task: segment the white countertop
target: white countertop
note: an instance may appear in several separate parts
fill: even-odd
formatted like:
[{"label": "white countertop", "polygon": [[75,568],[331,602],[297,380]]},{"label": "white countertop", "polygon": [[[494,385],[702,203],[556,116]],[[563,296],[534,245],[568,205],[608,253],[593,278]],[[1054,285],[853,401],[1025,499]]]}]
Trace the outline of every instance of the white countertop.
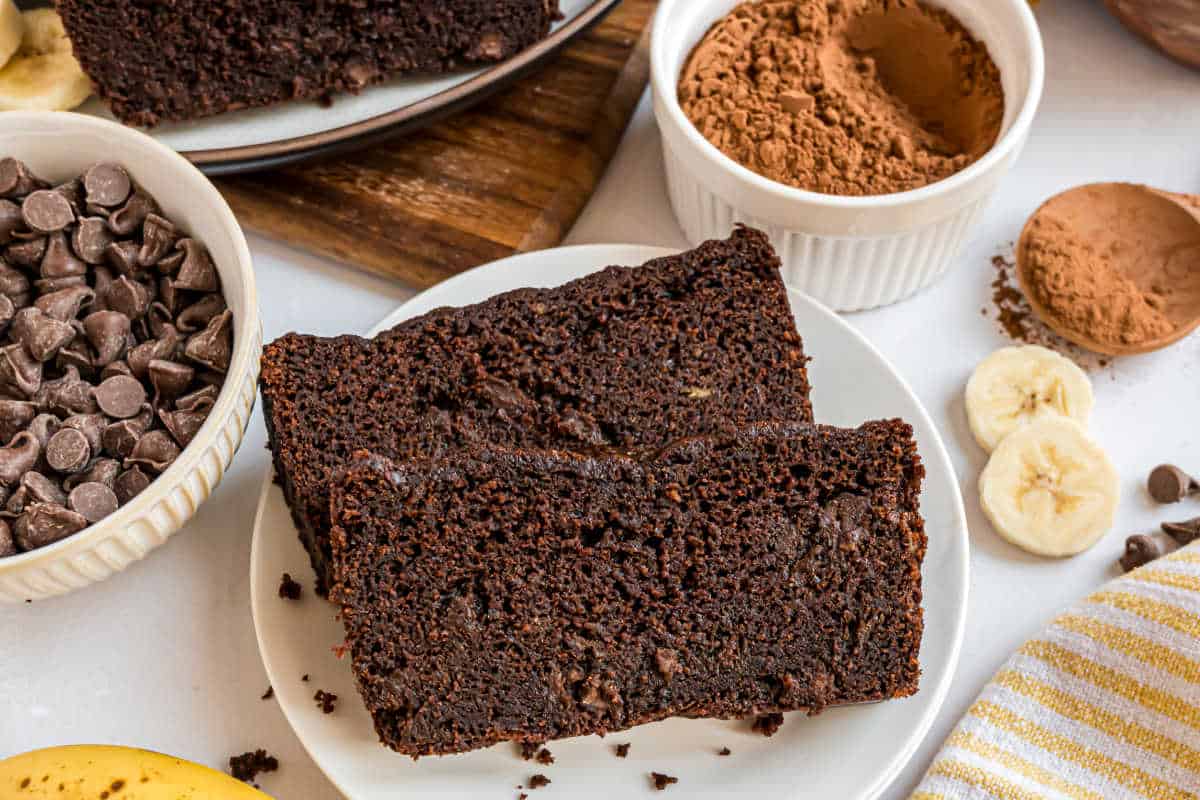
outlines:
[{"label": "white countertop", "polygon": [[[1200,338],[1194,336],[1161,355],[1127,359],[1094,374],[1098,401],[1092,430],[1109,449],[1123,477],[1123,504],[1117,529],[1092,551],[1065,562],[1028,557],[996,537],[979,510],[975,481],[985,459],[968,434],[961,399],[963,385],[975,363],[1006,341],[979,311],[989,305],[990,257],[1014,240],[1026,216],[1048,195],[1074,184],[1099,180],[1129,180],[1200,193],[1200,72],[1191,72],[1155,54],[1110,21],[1095,0],[1046,0],[1038,10],[1048,54],[1047,93],[1030,142],[953,274],[925,293],[896,306],[848,317],[898,366],[944,434],[965,494],[971,532],[971,599],[962,659],[947,701],[928,739],[885,797],[905,798],[952,726],[1005,657],[1059,610],[1112,576],[1125,534],[1152,529],[1162,517],[1144,496],[1142,481],[1153,464],[1172,460],[1200,472]],[[281,771],[262,777],[265,790],[284,799],[333,800],[339,796],[309,759],[275,703],[258,700],[266,686],[250,615],[248,572],[251,527],[260,485],[269,463],[260,411],[252,420],[245,444],[217,492],[185,530],[149,558],[104,584],[55,600],[0,610],[0,758],[36,747],[91,742],[144,746],[223,768],[231,755],[262,746],[280,758]],[[410,290],[256,237],[251,239],[260,288],[266,338],[295,329],[321,334],[363,331],[414,293]],[[667,203],[655,125],[644,98],[617,158],[567,243],[628,242],[684,247]],[[1180,518],[1200,515],[1200,503],[1165,513]]]}]

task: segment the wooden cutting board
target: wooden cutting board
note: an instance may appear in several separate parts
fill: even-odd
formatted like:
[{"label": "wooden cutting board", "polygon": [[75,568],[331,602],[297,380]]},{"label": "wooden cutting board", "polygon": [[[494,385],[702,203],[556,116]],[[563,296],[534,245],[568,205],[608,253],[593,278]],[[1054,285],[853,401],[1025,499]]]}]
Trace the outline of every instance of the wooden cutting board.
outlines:
[{"label": "wooden cutting board", "polygon": [[545,68],[473,108],[418,133],[351,154],[266,172],[221,179],[215,181],[247,228],[423,289],[471,267],[513,254],[556,246],[566,235],[598,183],[647,84],[649,25],[657,0],[625,0],[598,25],[571,43]]}]

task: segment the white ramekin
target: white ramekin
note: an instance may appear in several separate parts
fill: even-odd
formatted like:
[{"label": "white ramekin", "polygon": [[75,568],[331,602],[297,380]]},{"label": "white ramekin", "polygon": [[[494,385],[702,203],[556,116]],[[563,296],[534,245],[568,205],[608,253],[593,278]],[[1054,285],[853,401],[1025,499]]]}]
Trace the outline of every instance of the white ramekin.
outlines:
[{"label": "white ramekin", "polygon": [[218,270],[225,297],[234,317],[234,350],[225,385],[205,424],[179,458],[140,495],[105,519],[75,535],[44,548],[0,560],[0,602],[19,602],[63,594],[109,577],[161,545],[188,520],[219,483],[240,443],[255,401],[261,330],[252,264],[245,238],[229,207],[213,185],[183,157],[140,132],[103,120],[79,114],[0,112],[0,157],[11,156],[25,161],[39,175],[49,180],[63,180],[78,175],[88,166],[99,161],[119,162],[155,197],[168,217],[207,245]]},{"label": "white ramekin", "polygon": [[689,53],[711,26],[742,0],[662,0],[654,22],[651,51],[654,109],[662,138],[670,200],[683,230],[692,243],[726,236],[739,221],[767,231],[782,260],[784,280],[791,286],[842,312],[895,303],[935,281],[952,265],[998,185],[1024,146],[1041,97],[1044,78],[1044,55],[1038,26],[1025,0],[930,0],[932,5],[945,7],[985,44],[1001,72],[1006,104],[1002,133],[994,147],[980,160],[949,178],[913,191],[868,197],[843,197],[800,190],[770,180],[738,164],[709,143],[686,117],[677,99],[677,81]]}]

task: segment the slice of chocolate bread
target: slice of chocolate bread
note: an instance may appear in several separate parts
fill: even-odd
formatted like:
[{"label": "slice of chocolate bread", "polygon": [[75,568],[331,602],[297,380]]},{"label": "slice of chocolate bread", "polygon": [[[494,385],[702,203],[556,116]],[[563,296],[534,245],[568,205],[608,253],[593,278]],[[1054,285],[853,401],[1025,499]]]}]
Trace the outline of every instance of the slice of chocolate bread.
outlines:
[{"label": "slice of chocolate bread", "polygon": [[534,741],[619,730],[671,716],[724,718],[889,699],[917,691],[922,623],[920,566],[927,546],[918,500],[924,472],[908,424],[891,420],[853,429],[767,422],[729,434],[687,440],[641,459],[548,451],[471,449],[438,459],[396,463],[368,456],[346,471],[333,494],[335,577],[331,597],[341,604],[357,685],[384,744],[411,756],[465,751],[508,739]]},{"label": "slice of chocolate bread", "polygon": [[434,454],[475,442],[526,447],[629,449],[660,446],[680,437],[710,433],[732,425],[765,420],[812,420],[806,362],[773,251],[763,233],[739,228],[729,240],[709,242],[695,250],[635,268],[610,268],[555,289],[522,289],[462,309],[442,309],[403,324],[370,342],[354,337],[327,339],[291,334],[266,346],[261,376],[265,416],[277,474],[318,576],[318,590],[323,592],[328,580],[329,479],[359,449],[398,459]]},{"label": "slice of chocolate bread", "polygon": [[404,73],[439,73],[470,65],[504,60],[545,36],[558,12],[558,0],[359,0],[355,2],[313,2],[309,0],[245,0],[218,2],[211,0],[55,0],[77,58],[101,97],[123,123],[147,126],[295,99],[323,98],[338,92],[352,92]]}]

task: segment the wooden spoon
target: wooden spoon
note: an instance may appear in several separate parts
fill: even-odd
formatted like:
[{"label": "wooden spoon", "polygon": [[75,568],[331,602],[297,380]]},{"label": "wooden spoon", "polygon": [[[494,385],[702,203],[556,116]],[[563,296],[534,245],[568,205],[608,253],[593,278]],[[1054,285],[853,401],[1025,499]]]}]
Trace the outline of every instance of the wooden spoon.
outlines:
[{"label": "wooden spoon", "polygon": [[[1066,339],[1095,352],[1116,356],[1145,353],[1171,345],[1200,327],[1200,196],[1177,194],[1142,185],[1123,183],[1096,183],[1073,188],[1046,201],[1027,222],[1017,245],[1017,274],[1022,289],[1033,311],[1051,330]],[[1035,228],[1042,231],[1065,227],[1077,240],[1088,243],[1111,267],[1136,284],[1141,292],[1157,292],[1165,298],[1160,310],[1173,327],[1169,333],[1151,340],[1131,343],[1100,341],[1065,323],[1042,303],[1033,287],[1029,244]]]}]

